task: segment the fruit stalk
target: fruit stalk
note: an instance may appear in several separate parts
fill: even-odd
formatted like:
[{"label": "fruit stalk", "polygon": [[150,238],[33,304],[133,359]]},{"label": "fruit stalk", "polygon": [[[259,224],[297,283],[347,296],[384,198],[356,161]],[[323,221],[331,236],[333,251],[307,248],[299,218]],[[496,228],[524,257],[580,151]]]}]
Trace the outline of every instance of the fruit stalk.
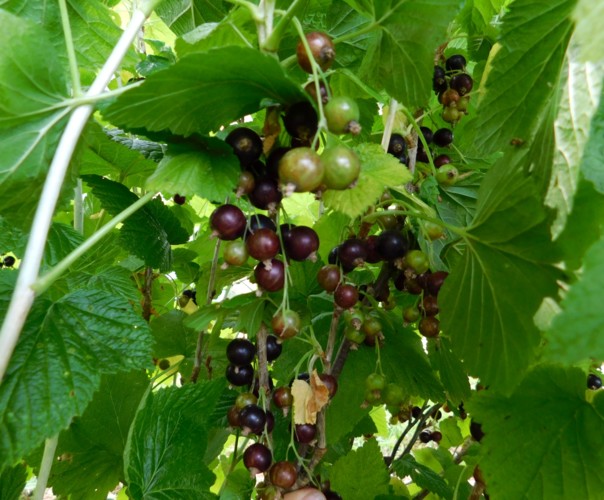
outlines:
[{"label": "fruit stalk", "polygon": [[[4,322],[0,331],[0,382],[4,376],[21,331],[34,301],[35,293],[33,286],[37,279],[53,215],[68,166],[83,129],[94,109],[92,105],[83,105],[74,110],[62,135],[49,169],[39,203],[37,207],[19,275]],[[129,24],[87,93],[87,97],[99,96],[111,80],[148,14],[138,9],[133,15]],[[154,7],[154,2],[148,2],[147,6]]]}]

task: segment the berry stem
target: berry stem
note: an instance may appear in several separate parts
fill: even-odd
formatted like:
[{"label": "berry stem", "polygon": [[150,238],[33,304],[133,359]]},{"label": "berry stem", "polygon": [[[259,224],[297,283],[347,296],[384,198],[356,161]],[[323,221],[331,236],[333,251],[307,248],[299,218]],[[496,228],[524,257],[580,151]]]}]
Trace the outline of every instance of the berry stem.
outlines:
[{"label": "berry stem", "polygon": [[[260,398],[265,404],[266,402],[266,395],[270,393],[268,368],[267,351],[267,342],[268,330],[263,321],[257,333],[257,352],[258,362],[259,384],[259,392]],[[267,409],[266,404],[262,407],[266,411]]]},{"label": "berry stem", "polygon": [[38,475],[35,489],[32,498],[34,500],[43,500],[51,469],[55,459],[55,452],[58,444],[59,434],[45,440],[45,443],[43,455]]},{"label": "berry stem", "polygon": [[78,67],[70,24],[69,17],[67,9],[66,0],[59,0],[59,4],[61,20],[65,42],[71,77],[72,89],[72,95],[76,97],[80,96],[82,92]]},{"label": "berry stem", "polygon": [[[280,19],[274,29],[268,35],[262,48],[264,50],[270,52],[276,52],[280,44],[283,35],[285,31],[289,26],[292,19],[301,3],[301,0],[294,0]],[[292,55],[292,63],[296,61],[296,56]]]},{"label": "berry stem", "polygon": [[78,178],[74,192],[74,229],[78,232],[83,235],[84,233],[84,222],[83,199],[83,191],[82,182],[81,178]]},{"label": "berry stem", "polygon": [[417,121],[411,112],[407,108],[403,106],[401,109],[407,117],[416,133],[417,133],[418,138],[421,142],[428,157],[429,163],[432,173],[432,175],[436,175],[436,168],[434,165],[433,158],[427,143],[424,137],[420,127]]},{"label": "berry stem", "polygon": [[[83,129],[93,111],[93,105],[84,105],[74,110],[64,130],[49,169],[30,232],[30,236],[10,304],[0,331],[0,381],[2,380],[24,324],[33,303],[35,293],[32,286],[36,283],[52,218],[68,166]],[[110,81],[151,10],[136,10],[118,42],[88,91],[86,96],[96,96],[102,93]],[[152,9],[156,2],[151,1],[142,4]]]},{"label": "berry stem", "polygon": [[396,99],[392,98],[390,104],[388,115],[384,128],[381,145],[385,152],[387,152],[393,129],[396,112],[398,107],[398,103]]},{"label": "berry stem", "polygon": [[324,359],[325,373],[331,374],[331,367],[332,369],[331,360],[334,352],[336,340],[337,328],[342,311],[337,305],[334,309],[331,322],[328,336],[328,340],[325,351]]}]

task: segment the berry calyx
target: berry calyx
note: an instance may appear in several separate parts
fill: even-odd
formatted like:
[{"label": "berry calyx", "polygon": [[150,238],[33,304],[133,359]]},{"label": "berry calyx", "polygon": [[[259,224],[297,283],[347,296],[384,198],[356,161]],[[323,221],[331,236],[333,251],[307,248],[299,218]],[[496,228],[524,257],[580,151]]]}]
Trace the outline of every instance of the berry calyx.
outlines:
[{"label": "berry calyx", "polygon": [[263,433],[266,423],[266,414],[263,409],[255,404],[249,404],[240,410],[239,417],[240,425],[243,429],[244,436],[251,432],[258,435]]},{"label": "berry calyx", "polygon": [[339,247],[338,254],[338,258],[345,269],[347,268],[351,269],[358,266],[362,265],[367,257],[367,249],[365,241],[357,238],[350,238],[343,242]]},{"label": "berry calyx", "polygon": [[405,153],[407,149],[407,145],[405,140],[402,135],[394,132],[391,136],[388,147],[387,152],[392,155],[398,158],[401,154]]},{"label": "berry calyx", "polygon": [[[312,32],[305,35],[312,56],[319,67],[324,71],[330,68],[334,61],[336,56],[335,47],[332,40],[326,33],[320,32]],[[312,65],[304,45],[301,41],[297,43],[296,52],[298,63],[305,72],[312,74]]]},{"label": "berry calyx", "polygon": [[325,169],[323,180],[324,184],[328,189],[341,190],[347,189],[357,181],[361,168],[361,164],[359,159],[355,152],[344,146],[339,145],[325,149],[321,156]]},{"label": "berry calyx", "polygon": [[256,180],[255,186],[252,192],[248,194],[248,198],[254,207],[264,210],[273,210],[281,202],[283,195],[279,189],[278,182],[274,179],[270,177],[264,177]]},{"label": "berry calyx", "polygon": [[449,186],[453,185],[457,182],[459,175],[457,168],[450,164],[444,165],[436,172],[435,178],[440,185]]},{"label": "berry calyx", "polygon": [[229,204],[225,204],[215,209],[210,217],[210,225],[215,235],[222,240],[234,240],[242,236],[244,233],[246,225],[246,218],[242,211],[236,206]]},{"label": "berry calyx", "polygon": [[323,181],[324,173],[325,169],[320,157],[316,152],[306,146],[289,150],[281,159],[279,163],[279,178],[286,194],[290,194],[294,191],[299,192],[306,192],[313,191],[320,187]]},{"label": "berry calyx", "polygon": [[329,131],[335,134],[344,134],[349,133],[356,135],[360,133],[361,127],[359,123],[360,115],[360,111],[356,101],[348,97],[340,96],[332,98],[325,107],[324,111]]},{"label": "berry calyx", "polygon": [[460,96],[464,96],[469,93],[472,89],[473,85],[473,79],[468,74],[462,73],[452,77],[450,83],[451,88],[457,91]]}]

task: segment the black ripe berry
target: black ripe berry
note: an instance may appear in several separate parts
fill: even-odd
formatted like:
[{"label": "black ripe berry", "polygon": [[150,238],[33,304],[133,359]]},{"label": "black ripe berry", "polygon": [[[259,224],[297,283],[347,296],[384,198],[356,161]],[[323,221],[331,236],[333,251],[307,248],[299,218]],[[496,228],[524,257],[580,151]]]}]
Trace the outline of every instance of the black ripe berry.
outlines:
[{"label": "black ripe berry", "polygon": [[454,138],[452,130],[445,128],[441,128],[435,132],[433,138],[434,142],[437,146],[444,147],[448,146],[452,143]]},{"label": "black ripe berry", "polygon": [[254,207],[264,210],[275,208],[280,202],[283,196],[278,186],[276,179],[269,177],[265,177],[257,180],[254,189],[248,196],[250,201]]},{"label": "black ripe berry", "polygon": [[268,264],[261,262],[257,265],[254,271],[254,275],[257,283],[261,288],[269,292],[275,292],[280,290],[284,287],[285,274],[284,263],[276,259],[272,259]]},{"label": "black ripe berry", "polygon": [[250,165],[259,159],[262,153],[263,148],[262,141],[259,135],[251,129],[244,127],[240,127],[231,131],[225,140],[233,149],[234,154],[238,157],[241,165],[246,166]]},{"label": "black ripe berry", "polygon": [[287,111],[283,119],[285,127],[290,136],[297,138],[303,141],[308,141],[312,140],[318,129],[318,116],[312,104],[308,101],[302,101],[291,106]]},{"label": "black ripe berry", "polygon": [[285,235],[282,234],[286,255],[291,259],[298,261],[302,261],[314,256],[319,247],[319,238],[317,234],[312,228],[304,226],[295,226]]},{"label": "black ripe berry", "polygon": [[234,339],[228,344],[226,352],[227,358],[233,365],[241,366],[251,364],[256,354],[256,348],[253,343],[246,339]]},{"label": "black ripe berry", "polygon": [[251,404],[244,407],[239,414],[239,418],[240,426],[244,429],[244,433],[247,433],[251,432],[258,435],[263,432],[266,424],[266,414],[263,409],[255,404]]},{"label": "black ripe berry", "polygon": [[442,440],[443,436],[441,432],[439,431],[433,431],[431,434],[431,440],[437,443],[438,443]]},{"label": "black ripe berry", "polygon": [[429,431],[422,431],[419,436],[419,440],[423,443],[429,443],[432,439],[432,433]]},{"label": "black ripe berry", "polygon": [[452,77],[450,82],[451,88],[458,92],[461,97],[467,94],[472,90],[473,86],[473,79],[468,74],[462,73]]},{"label": "black ripe berry", "polygon": [[451,160],[449,156],[445,154],[442,154],[434,158],[434,164],[436,168],[440,168],[442,166],[451,162]]},{"label": "black ripe berry", "polygon": [[[432,144],[433,138],[433,132],[429,127],[421,126],[420,129],[425,140],[428,145]],[[423,148],[423,142],[422,144],[420,140],[419,145],[419,146]]]},{"label": "black ripe berry", "polygon": [[210,218],[210,225],[215,235],[219,237],[222,240],[234,240],[240,237],[244,234],[246,225],[246,218],[242,211],[236,206],[229,204],[225,204],[215,209]]},{"label": "black ripe berry", "polygon": [[173,199],[174,203],[178,205],[184,205],[186,201],[186,197],[179,194],[174,194]]},{"label": "black ripe berry", "polygon": [[346,284],[338,286],[334,294],[334,300],[337,305],[343,309],[347,309],[351,308],[358,302],[359,296],[357,288],[355,286]]},{"label": "black ripe berry", "polygon": [[406,142],[403,136],[397,133],[393,133],[390,139],[387,152],[393,156],[398,157],[402,154],[404,154],[407,148]]},{"label": "black ripe berry", "polygon": [[338,266],[333,264],[329,264],[322,267],[318,272],[317,277],[317,281],[322,288],[326,291],[330,293],[336,289],[339,284],[341,279],[341,275],[340,270]]},{"label": "black ripe berry", "polygon": [[390,261],[402,257],[406,254],[408,248],[406,240],[400,231],[394,230],[388,230],[382,232],[378,237],[376,244],[377,250],[384,260]]},{"label": "black ripe berry", "polygon": [[449,57],[446,61],[445,66],[447,71],[451,71],[462,70],[466,67],[466,60],[464,56],[457,54]]},{"label": "black ripe berry", "polygon": [[437,93],[444,92],[447,88],[447,84],[445,76],[445,70],[439,66],[435,66],[433,76],[433,90]]},{"label": "black ripe berry", "polygon": [[282,344],[278,342],[277,336],[272,335],[268,335],[266,343],[267,353],[267,362],[271,362],[277,359],[280,355],[282,351]]},{"label": "black ripe berry", "polygon": [[437,296],[444,282],[448,275],[448,272],[444,271],[437,271],[427,276],[426,281],[426,287],[428,292],[433,295]]},{"label": "black ripe berry", "polygon": [[593,374],[589,374],[587,380],[587,386],[589,389],[596,390],[601,388],[602,386],[602,379],[597,375]]},{"label": "black ripe berry", "polygon": [[339,247],[338,253],[338,257],[344,268],[353,268],[363,264],[368,255],[366,243],[365,241],[357,238],[350,238],[342,243]]},{"label": "black ripe berry", "polygon": [[264,445],[260,443],[254,443],[245,450],[243,459],[245,467],[249,470],[252,475],[264,472],[270,467],[272,460],[272,455],[269,449]]},{"label": "black ripe berry", "polygon": [[276,180],[278,179],[278,167],[280,159],[292,148],[286,147],[279,147],[273,150],[272,150],[267,159],[266,164],[266,168],[268,176]]},{"label": "black ripe berry", "polygon": [[[323,71],[327,70],[334,62],[336,54],[334,45],[330,37],[326,34],[322,32],[311,32],[306,35],[306,40],[310,49],[311,56]],[[296,51],[297,59],[300,66],[306,73],[312,73],[312,64],[304,45],[301,40],[297,46]]]},{"label": "black ripe berry", "polygon": [[265,215],[261,214],[253,214],[249,219],[248,226],[246,234],[246,238],[253,234],[259,229],[264,228],[269,229],[276,232],[276,226],[274,222],[270,218]]},{"label": "black ripe berry", "polygon": [[308,443],[312,442],[316,435],[317,430],[316,425],[312,424],[296,424],[295,427],[295,439],[300,443]]},{"label": "black ripe berry", "polygon": [[229,364],[226,369],[226,377],[230,384],[234,386],[242,386],[251,384],[253,380],[254,374],[253,366],[249,365],[238,366],[233,364]]}]

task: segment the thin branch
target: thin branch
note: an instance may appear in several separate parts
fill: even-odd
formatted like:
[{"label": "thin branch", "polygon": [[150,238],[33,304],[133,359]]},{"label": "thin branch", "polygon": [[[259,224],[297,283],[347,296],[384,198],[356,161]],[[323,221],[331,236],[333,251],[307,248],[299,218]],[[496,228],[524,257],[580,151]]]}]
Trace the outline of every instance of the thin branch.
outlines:
[{"label": "thin branch", "polygon": [[82,182],[81,178],[78,178],[76,186],[74,190],[74,229],[81,234],[84,234],[84,222],[83,199],[83,195]]},{"label": "thin branch", "polygon": [[[411,429],[419,422],[419,418],[414,420],[413,416],[408,422],[406,427],[397,440],[389,457],[385,458],[386,465],[389,466],[391,465],[402,442]],[[422,408],[422,413],[424,412],[427,406],[427,402]]]},{"label": "thin branch", "polygon": [[328,336],[328,340],[325,352],[324,364],[325,368],[325,373],[331,374],[331,360],[334,352],[336,340],[337,332],[337,328],[342,311],[340,307],[335,307],[333,313]]},{"label": "thin branch", "polygon": [[73,40],[69,19],[68,11],[67,9],[66,0],[59,0],[59,5],[62,25],[71,76],[71,81],[73,89],[73,95],[77,97],[81,95],[81,87],[80,78]]},{"label": "thin branch", "polygon": [[43,499],[52,466],[54,462],[55,454],[58,443],[58,439],[59,435],[58,434],[50,438],[46,439],[44,450],[36,485],[33,495],[33,500],[41,500]]},{"label": "thin branch", "polygon": [[[257,347],[259,383],[259,390],[263,391],[266,397],[270,392],[268,366],[267,351],[267,343],[268,331],[265,324],[262,322],[257,334]],[[267,398],[262,398],[265,403]]]},{"label": "thin branch", "polygon": [[147,322],[149,322],[151,317],[152,311],[152,287],[155,276],[152,267],[148,266],[145,270],[144,284],[142,290],[143,298],[142,313],[143,319]]}]

